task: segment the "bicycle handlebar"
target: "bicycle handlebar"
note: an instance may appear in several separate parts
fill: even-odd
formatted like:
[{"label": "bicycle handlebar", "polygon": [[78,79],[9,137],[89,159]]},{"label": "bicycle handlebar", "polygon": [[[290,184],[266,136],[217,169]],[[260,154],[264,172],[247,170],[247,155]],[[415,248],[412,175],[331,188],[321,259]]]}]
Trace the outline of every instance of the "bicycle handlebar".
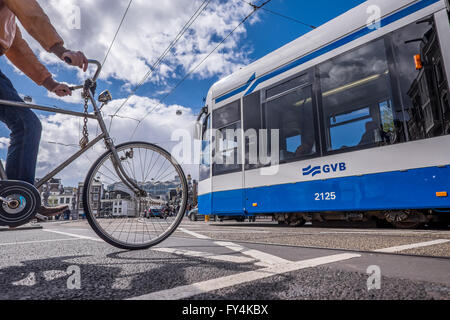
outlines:
[{"label": "bicycle handlebar", "polygon": [[[99,61],[95,60],[88,60],[88,64],[95,64],[97,67],[97,69],[92,80],[94,82],[97,80],[99,76],[102,69],[102,65]],[[84,85],[78,85],[80,86],[76,86],[70,87],[70,91],[71,89],[72,91],[84,88]],[[70,64],[72,62],[70,58],[66,57],[65,60],[66,62]]]}]

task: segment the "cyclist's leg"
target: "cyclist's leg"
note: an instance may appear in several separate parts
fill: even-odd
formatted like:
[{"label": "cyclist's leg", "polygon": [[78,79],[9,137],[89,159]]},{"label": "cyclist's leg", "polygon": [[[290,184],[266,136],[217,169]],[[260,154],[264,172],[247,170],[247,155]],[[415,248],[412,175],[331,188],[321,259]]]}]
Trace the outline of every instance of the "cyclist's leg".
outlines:
[{"label": "cyclist's leg", "polygon": [[[4,122],[11,131],[11,139],[7,157],[6,170],[7,175],[10,180],[19,180],[34,184],[37,158],[42,128],[41,124],[37,116],[29,109],[25,109],[0,105],[0,121]],[[0,71],[0,98],[6,100],[22,102],[22,100],[8,78]]]}]

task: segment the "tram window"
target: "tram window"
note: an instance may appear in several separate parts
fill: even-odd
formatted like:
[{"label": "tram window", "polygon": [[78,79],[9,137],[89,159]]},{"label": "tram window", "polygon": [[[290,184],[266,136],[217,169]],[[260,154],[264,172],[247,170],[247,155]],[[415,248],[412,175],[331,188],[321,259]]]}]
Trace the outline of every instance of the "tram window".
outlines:
[{"label": "tram window", "polygon": [[[265,103],[265,129],[272,130],[277,129],[279,132],[280,161],[285,162],[300,159],[317,154],[316,141],[316,127],[314,117],[311,90],[311,86],[307,86],[288,93],[287,94],[269,101]],[[268,151],[272,149],[270,145]],[[269,137],[272,134],[268,133]]]},{"label": "tram window", "polygon": [[241,139],[236,135],[240,133],[241,125],[239,121],[229,126],[219,129],[216,133],[215,141],[212,143],[215,143],[215,148],[213,152],[214,161],[213,166],[213,174],[214,176],[240,171],[242,167],[242,160],[240,159],[239,148],[238,144],[239,144]]},{"label": "tram window", "polygon": [[213,111],[213,139],[212,143],[214,147],[212,151],[213,163],[213,175],[215,176],[240,171],[242,167],[242,160],[239,152],[241,149],[239,144],[242,142],[239,135],[241,130],[240,100],[239,100],[217,110]]},{"label": "tram window", "polygon": [[326,132],[327,151],[333,151],[355,149],[388,144],[397,142],[395,115],[392,99],[389,70],[384,39],[379,39],[324,63],[319,66],[324,119]]},{"label": "tram window", "polygon": [[202,181],[207,179],[210,178],[210,143],[210,131],[211,127],[210,116],[208,116],[205,122],[205,123],[202,142],[202,148],[201,161],[199,173],[199,180]]},{"label": "tram window", "polygon": [[214,129],[218,129],[228,125],[235,122],[240,121],[241,116],[240,111],[240,101],[238,100],[223,107],[214,112],[213,117],[213,127]]},{"label": "tram window", "polygon": [[309,83],[309,73],[306,73],[289,80],[266,91],[266,98],[269,98],[285,92],[289,90],[300,86]]},{"label": "tram window", "polygon": [[[433,18],[428,18],[409,25],[392,33],[392,42],[399,83],[399,87],[404,113],[405,124],[407,128],[408,137],[411,141],[439,136],[443,134],[450,134],[450,112],[446,97],[448,93],[448,84],[442,64],[442,56]],[[418,71],[414,62],[414,56],[420,54],[424,67]]]},{"label": "tram window", "polygon": [[[256,169],[259,165],[258,157],[259,149],[259,130],[262,129],[261,95],[259,91],[247,96],[243,99],[244,130],[245,134],[245,158],[246,159],[245,166],[246,170]],[[254,153],[250,157],[250,152]]]}]

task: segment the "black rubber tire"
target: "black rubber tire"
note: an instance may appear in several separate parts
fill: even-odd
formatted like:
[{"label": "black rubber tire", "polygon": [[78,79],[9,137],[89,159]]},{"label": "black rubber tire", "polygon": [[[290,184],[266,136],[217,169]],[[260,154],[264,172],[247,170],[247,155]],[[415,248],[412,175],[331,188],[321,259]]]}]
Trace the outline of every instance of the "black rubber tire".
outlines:
[{"label": "black rubber tire", "polygon": [[302,219],[303,220],[299,220],[294,222],[290,222],[289,225],[291,227],[302,227],[306,224],[306,220]]},{"label": "black rubber tire", "polygon": [[0,204],[0,226],[6,226],[14,228],[21,226],[27,223],[32,220],[35,216],[37,211],[41,205],[41,198],[39,193],[37,189],[33,186],[25,182],[19,181],[1,181],[0,188],[0,195],[6,198],[10,195],[16,194],[24,197],[26,201],[26,205],[23,211],[19,214],[9,214],[3,209],[1,201]]},{"label": "black rubber tire", "polygon": [[173,157],[167,151],[156,145],[145,142],[129,142],[116,146],[116,149],[120,149],[128,146],[145,145],[164,156],[172,163],[179,173],[183,187],[185,196],[182,202],[182,206],[177,218],[171,229],[162,236],[147,244],[137,245],[132,245],[117,241],[111,238],[103,232],[101,227],[97,225],[96,220],[91,211],[87,200],[89,199],[88,194],[88,190],[90,190],[90,184],[91,178],[98,165],[102,162],[104,158],[110,155],[112,151],[107,151],[100,157],[97,160],[91,168],[85,180],[83,191],[83,205],[86,215],[87,220],[91,227],[98,236],[106,242],[115,247],[126,250],[143,250],[154,246],[166,240],[178,227],[184,217],[188,201],[187,194],[188,187],[186,178],[183,170]]},{"label": "black rubber tire", "polygon": [[424,224],[423,222],[392,222],[391,224],[397,229],[405,230],[416,229],[420,228],[425,225]]}]

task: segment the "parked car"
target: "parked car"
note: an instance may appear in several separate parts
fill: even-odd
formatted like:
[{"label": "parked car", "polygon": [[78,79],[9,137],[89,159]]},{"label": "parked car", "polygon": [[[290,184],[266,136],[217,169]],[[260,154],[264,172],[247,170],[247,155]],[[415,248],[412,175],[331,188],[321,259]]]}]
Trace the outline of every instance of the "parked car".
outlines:
[{"label": "parked car", "polygon": [[162,209],[160,208],[151,208],[146,212],[145,217],[149,219],[150,218],[156,218],[165,219],[167,216],[164,214]]}]

